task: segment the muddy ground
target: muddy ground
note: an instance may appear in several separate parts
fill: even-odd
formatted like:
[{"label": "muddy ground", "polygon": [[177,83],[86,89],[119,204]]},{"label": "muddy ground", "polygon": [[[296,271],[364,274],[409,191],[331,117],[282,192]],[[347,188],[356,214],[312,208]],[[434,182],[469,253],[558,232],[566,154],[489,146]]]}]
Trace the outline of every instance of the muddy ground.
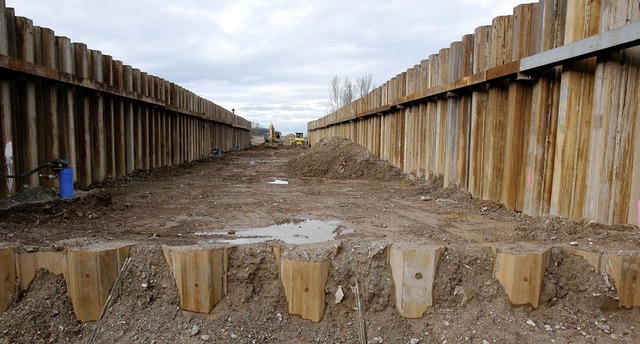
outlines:
[{"label": "muddy ground", "polygon": [[[94,185],[72,201],[51,200],[51,191],[31,188],[12,200],[0,201],[0,243],[24,250],[44,250],[109,241],[137,243],[118,298],[104,318],[97,342],[133,343],[198,342],[245,343],[357,343],[357,315],[350,287],[357,278],[362,284],[369,343],[406,343],[415,338],[424,343],[610,342],[619,341],[640,341],[640,311],[611,308],[611,297],[615,296],[608,281],[581,259],[559,248],[570,244],[584,249],[637,250],[640,246],[640,236],[636,226],[608,226],[553,217],[535,218],[507,210],[498,203],[473,199],[467,192],[454,186],[444,189],[441,178],[412,180],[351,142],[335,139],[307,149],[302,147],[256,148],[190,164],[144,172]],[[340,222],[336,240],[342,241],[342,252],[332,262],[327,290],[327,307],[322,321],[317,324],[287,314],[287,303],[270,242],[236,246],[231,252],[228,295],[207,315],[181,311],[175,283],[162,256],[160,245],[187,245],[209,240],[234,239],[238,230],[302,221],[308,219]],[[86,342],[96,323],[78,324],[65,292],[64,279],[41,270],[29,291],[23,293],[0,318],[0,343]],[[434,307],[421,319],[401,319],[394,307],[394,289],[384,247],[392,242],[412,242],[447,246],[439,262],[434,291]],[[511,306],[499,283],[491,276],[492,262],[491,245],[539,245],[553,247],[540,307]],[[347,297],[336,305],[332,296],[341,285]],[[201,232],[214,232],[212,236],[195,235]],[[289,184],[269,184],[278,179]]]}]

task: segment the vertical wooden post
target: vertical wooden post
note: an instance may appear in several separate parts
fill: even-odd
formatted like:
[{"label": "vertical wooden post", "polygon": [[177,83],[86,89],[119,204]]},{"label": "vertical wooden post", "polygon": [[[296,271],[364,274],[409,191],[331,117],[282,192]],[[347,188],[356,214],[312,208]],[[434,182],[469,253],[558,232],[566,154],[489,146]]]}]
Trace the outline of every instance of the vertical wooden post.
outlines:
[{"label": "vertical wooden post", "polygon": [[[77,128],[76,139],[78,150],[78,183],[85,185],[91,184],[92,180],[92,166],[93,158],[91,132],[91,98],[87,90],[78,90],[77,111],[77,115],[76,120],[78,124]],[[81,78],[89,78],[89,58],[86,44],[82,43],[73,43],[74,54],[76,67],[75,71],[75,75]]]},{"label": "vertical wooden post", "polygon": [[395,117],[395,131],[394,135],[395,147],[395,152],[396,156],[394,165],[398,168],[402,170],[404,167],[405,162],[404,149],[405,140],[404,139],[405,128],[404,125],[405,123],[406,109],[401,109]]},{"label": "vertical wooden post", "polygon": [[[115,117],[116,113],[115,108],[117,101],[115,101],[113,96],[104,96],[104,111],[105,145],[104,149],[106,152],[106,172],[109,177],[114,178],[118,175],[117,171],[116,146],[118,139],[116,135],[116,122]],[[107,85],[114,86],[114,64],[112,56],[104,55],[103,58],[103,82]]]},{"label": "vertical wooden post", "polygon": [[[125,134],[126,169],[127,174],[132,172],[136,169],[135,160],[135,138],[134,109],[134,105],[132,101],[126,101],[125,106],[124,126]],[[129,65],[123,65],[123,72],[124,90],[128,92],[133,92],[133,68]]]},{"label": "vertical wooden post", "polygon": [[[142,121],[143,117],[142,112],[142,105],[138,101],[132,102],[133,116],[133,133],[134,169],[143,169],[143,150],[142,127]],[[139,69],[132,69],[132,89],[134,94],[138,95],[142,94],[141,73]]]},{"label": "vertical wooden post", "polygon": [[[485,170],[487,184],[487,198],[496,201],[504,202],[503,196],[504,158],[505,154],[506,132],[506,109],[508,102],[508,86],[499,81],[489,89],[487,113],[487,121],[489,132],[484,134],[489,136],[488,155],[488,163]],[[512,57],[513,27],[513,16],[501,16],[493,19],[491,39],[490,67],[496,67],[502,65],[511,61]]]},{"label": "vertical wooden post", "polygon": [[[640,226],[640,205],[640,178],[636,177],[632,177],[628,198],[628,210],[627,223],[637,225],[635,226]],[[637,113],[634,119],[635,125],[632,146],[633,156],[630,169],[631,171],[630,176],[636,176],[640,175],[640,119]]]},{"label": "vertical wooden post", "polygon": [[[460,118],[457,130],[459,134],[457,148],[458,146],[456,165],[457,178],[459,185],[468,190],[469,180],[469,168],[471,132],[472,100],[472,95],[469,91],[461,93],[460,106]],[[470,34],[462,37],[463,48],[462,53],[462,59],[460,67],[461,71],[461,77],[465,77],[473,74],[474,40],[474,36]]]},{"label": "vertical wooden post", "polygon": [[[142,145],[141,150],[142,158],[142,163],[141,168],[144,170],[149,170],[151,165],[151,160],[152,160],[150,148],[150,105],[144,104],[141,110],[141,135]],[[146,97],[149,97],[149,75],[143,71],[141,74],[141,94]]]},{"label": "vertical wooden post", "polygon": [[[114,101],[114,118],[115,152],[116,165],[117,173],[117,177],[127,175],[127,150],[125,110],[125,101],[121,98],[116,98]],[[119,89],[125,89],[124,80],[124,67],[122,61],[116,60],[113,63],[114,86]]]},{"label": "vertical wooden post", "polygon": [[[105,125],[105,97],[101,94],[97,94],[92,98],[91,111],[90,116],[92,120],[91,127],[93,142],[93,160],[92,181],[96,182],[104,180],[107,174],[106,130]],[[91,50],[92,79],[97,82],[104,83],[103,58],[101,51]]]},{"label": "vertical wooden post", "polygon": [[171,131],[172,155],[171,159],[173,164],[180,164],[181,162],[180,158],[181,148],[180,136],[181,120],[182,115],[177,113],[171,113],[171,122],[172,126]]},{"label": "vertical wooden post", "polygon": [[[435,149],[436,145],[435,134],[436,102],[430,99],[425,106],[425,129],[424,133],[425,137],[425,150],[424,154],[425,158],[425,177],[428,178],[435,173],[435,168],[436,160]],[[428,88],[433,87],[437,85],[437,70],[438,60],[437,55],[430,55],[427,61],[427,68],[428,72],[426,76],[426,83]]]},{"label": "vertical wooden post", "polygon": [[[1,78],[0,83],[0,171],[5,174],[11,175],[15,174],[14,158],[15,144],[14,146],[13,127],[14,125],[12,116],[11,91],[11,82]],[[13,32],[16,28],[13,24],[13,12],[5,7],[4,0],[0,1],[0,54],[6,55],[10,55],[9,32]],[[14,179],[6,178],[0,184],[0,197],[12,196],[16,191]]]},{"label": "vertical wooden post", "polygon": [[[437,99],[435,125],[435,173],[439,175],[445,175],[446,148],[447,138],[446,132],[447,124],[447,101],[446,97],[441,97]],[[450,48],[440,50],[437,58],[438,62],[438,66],[435,72],[437,76],[437,86],[440,86],[448,84],[448,79],[450,55]]]},{"label": "vertical wooden post", "polygon": [[[156,142],[155,151],[155,159],[156,163],[155,167],[164,166],[164,161],[163,157],[164,151],[164,123],[162,119],[164,118],[163,111],[162,109],[154,108],[155,132],[155,144]],[[159,101],[161,100],[161,91],[160,78],[154,76],[154,98]]]},{"label": "vertical wooden post", "polygon": [[[174,164],[173,159],[173,151],[175,148],[173,140],[173,137],[175,114],[168,110],[165,110],[165,120],[166,130],[165,134],[166,146],[165,154],[166,166],[170,166]],[[164,100],[167,105],[171,105],[171,84],[167,81],[163,80],[163,84]]]},{"label": "vertical wooden post", "polygon": [[[154,104],[149,110],[149,130],[148,134],[149,136],[149,159],[150,167],[154,168],[158,167],[157,148],[158,127],[157,120],[158,116],[156,107]],[[149,95],[151,99],[157,100],[156,83],[156,77],[149,74],[148,87]]]},{"label": "vertical wooden post", "polygon": [[[460,116],[460,95],[449,95],[446,99],[445,130],[440,134],[444,136],[445,141],[444,144],[444,185],[448,186],[451,181],[457,181],[457,169],[458,135],[463,134],[458,131]],[[443,81],[445,85],[459,79],[462,75],[462,71],[460,67],[463,61],[463,43],[459,41],[451,44],[449,49],[450,54],[448,63],[443,67],[447,69],[447,79]]]},{"label": "vertical wooden post", "polygon": [[[34,80],[23,79],[18,82],[19,91],[18,95],[20,99],[20,105],[16,110],[20,111],[17,117],[17,127],[20,134],[17,138],[16,152],[17,154],[14,158],[17,171],[22,172],[29,171],[39,166],[38,137],[38,129],[36,105],[36,89]],[[16,29],[17,57],[27,62],[35,62],[33,30],[33,24],[31,20],[23,17],[15,17]],[[18,180],[18,184],[22,183],[34,186],[39,184],[39,178],[37,173],[29,177]]]},{"label": "vertical wooden post", "polygon": [[[531,87],[526,81],[516,82],[509,83],[508,96],[508,102],[506,110],[506,136],[504,160],[503,192],[502,197],[507,207],[522,212],[524,200],[524,191],[526,187],[523,164],[527,164],[523,159],[524,151],[526,151],[525,141],[526,125],[530,119]],[[514,61],[530,55],[531,29],[533,10],[533,4],[518,5],[514,10],[513,43],[512,53]]]},{"label": "vertical wooden post", "polygon": [[[58,104],[58,93],[56,84],[48,81],[43,81],[43,94],[42,125],[42,130],[44,134],[42,138],[43,161],[48,162],[61,157],[60,142]],[[40,31],[41,43],[41,62],[43,66],[53,69],[58,69],[58,58],[56,48],[54,31],[42,27]],[[53,187],[55,183],[51,181],[46,184],[49,187]]]},{"label": "vertical wooden post", "polygon": [[[60,104],[61,124],[62,157],[65,157],[72,168],[74,173],[74,180],[77,180],[77,173],[78,165],[76,139],[75,141],[76,131],[76,119],[75,92],[71,86],[65,86],[62,91],[62,95]],[[64,73],[75,74],[75,62],[73,49],[70,40],[65,37],[57,37],[57,45],[59,57],[59,70]]]},{"label": "vertical wooden post", "polygon": [[148,130],[149,140],[149,162],[150,168],[154,168],[158,167],[158,163],[156,153],[157,155],[157,130],[158,132],[157,123],[157,111],[154,105],[149,111],[149,126]]},{"label": "vertical wooden post", "polygon": [[[488,85],[482,85],[473,89],[471,103],[470,145],[469,168],[469,191],[474,197],[481,198],[485,197],[483,192],[484,188],[485,178],[484,174],[485,168],[485,152],[487,148],[485,144],[486,111],[488,90]],[[476,28],[474,36],[473,59],[473,73],[475,74],[487,69],[489,65],[489,59],[491,26],[483,26]]]}]

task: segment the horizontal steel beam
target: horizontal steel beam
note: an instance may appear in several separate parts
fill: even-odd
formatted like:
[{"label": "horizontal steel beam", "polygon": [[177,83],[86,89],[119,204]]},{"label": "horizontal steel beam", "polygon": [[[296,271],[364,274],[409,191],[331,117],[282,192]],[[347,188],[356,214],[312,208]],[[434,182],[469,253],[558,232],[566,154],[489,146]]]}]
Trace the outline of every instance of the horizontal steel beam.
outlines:
[{"label": "horizontal steel beam", "polygon": [[523,58],[520,62],[520,71],[525,72],[543,68],[550,67],[569,62],[580,60],[598,55],[606,52],[618,50],[640,45],[640,21],[594,36],[589,37],[582,40],[564,45],[529,57]]}]

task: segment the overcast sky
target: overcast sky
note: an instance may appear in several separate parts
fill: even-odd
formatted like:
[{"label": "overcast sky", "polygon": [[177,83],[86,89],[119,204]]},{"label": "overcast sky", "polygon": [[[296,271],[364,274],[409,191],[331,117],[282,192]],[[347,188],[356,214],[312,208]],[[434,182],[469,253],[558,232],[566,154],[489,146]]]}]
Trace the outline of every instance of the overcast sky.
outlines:
[{"label": "overcast sky", "polygon": [[178,84],[228,109],[235,108],[237,114],[266,126],[271,120],[281,132],[306,131],[306,122],[326,115],[329,83],[334,75],[354,79],[371,72],[374,85],[379,85],[474,30],[477,26],[488,25],[495,16],[510,14],[516,5],[534,1],[512,0],[357,0],[171,0],[6,0],[6,6],[16,8],[16,14],[32,19],[36,25],[53,29],[58,36],[66,36],[142,70]]}]

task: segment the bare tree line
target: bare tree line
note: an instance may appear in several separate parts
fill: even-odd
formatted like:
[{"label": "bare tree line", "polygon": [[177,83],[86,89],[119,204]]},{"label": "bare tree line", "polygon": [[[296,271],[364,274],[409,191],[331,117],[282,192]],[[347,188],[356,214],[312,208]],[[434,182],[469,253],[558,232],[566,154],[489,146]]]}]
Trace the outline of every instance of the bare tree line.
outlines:
[{"label": "bare tree line", "polygon": [[348,77],[345,77],[341,80],[336,74],[332,80],[329,89],[328,113],[332,113],[347,105],[355,100],[363,97],[369,93],[373,89],[372,80],[372,74],[368,73],[356,79],[355,83],[351,81]]}]

